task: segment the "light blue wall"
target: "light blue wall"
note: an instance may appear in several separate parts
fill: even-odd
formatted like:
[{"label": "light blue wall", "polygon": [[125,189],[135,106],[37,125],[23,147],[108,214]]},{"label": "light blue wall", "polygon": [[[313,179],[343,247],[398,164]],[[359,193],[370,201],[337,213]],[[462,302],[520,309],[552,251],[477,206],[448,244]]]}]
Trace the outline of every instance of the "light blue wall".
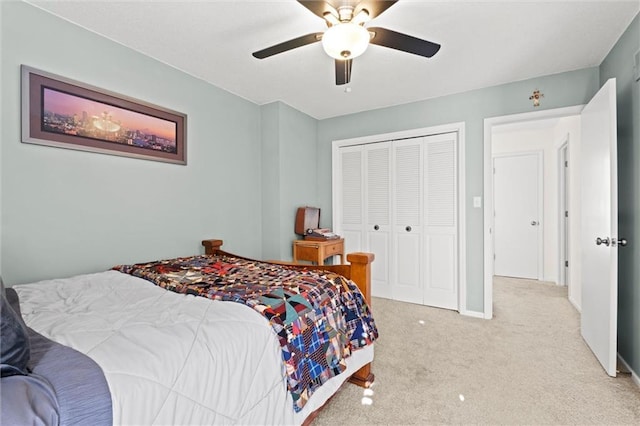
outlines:
[{"label": "light blue wall", "polygon": [[[292,239],[301,238],[294,233],[295,215],[298,207],[307,205],[315,206],[317,198],[316,180],[317,174],[317,163],[315,158],[317,141],[317,120],[284,104],[281,109],[282,116],[281,125],[281,141],[283,148],[281,159],[282,163],[281,172],[282,195],[281,204],[281,220],[284,240],[282,246],[283,259],[292,257]],[[321,216],[326,212],[321,211]]]},{"label": "light blue wall", "polygon": [[[581,70],[527,80],[424,101],[323,120],[318,124],[318,188],[319,202],[326,220],[331,211],[331,141],[406,130],[457,122],[465,122],[466,142],[466,208],[467,310],[483,312],[483,222],[482,209],[473,208],[472,198],[483,194],[483,136],[485,118],[533,111],[532,103],[528,98],[536,88],[545,94],[541,104],[536,110],[549,109],[584,104],[594,95],[599,86],[598,67]],[[424,84],[438,84],[427,80]]]},{"label": "light blue wall", "polygon": [[279,137],[280,131],[279,121],[280,111],[280,102],[275,102],[261,107],[262,131],[262,213],[261,217],[262,227],[262,254],[270,259],[277,259],[280,255],[280,236],[282,232],[280,220],[280,149]]},{"label": "light blue wall", "polygon": [[[2,174],[1,170],[2,160],[2,145],[1,147],[2,138],[1,140],[2,131],[0,126],[0,277],[2,273],[2,246],[1,242],[2,230],[2,198],[1,194],[2,182]],[[2,65],[2,57],[1,53],[0,54],[0,121],[3,116],[3,104],[2,99],[4,99],[3,92],[3,83],[2,85],[4,71]],[[5,49],[3,41],[3,32],[0,27],[0,52],[2,52]],[[0,4],[0,26],[2,21],[3,11],[2,5]]]},{"label": "light blue wall", "polygon": [[263,258],[289,260],[292,256],[292,240],[299,238],[294,232],[295,215],[297,207],[316,204],[317,196],[316,185],[317,165],[315,157],[316,149],[317,120],[281,102],[275,102],[262,107],[263,151],[263,210],[265,214],[262,219],[263,227]]},{"label": "light blue wall", "polygon": [[602,85],[610,78],[616,78],[617,96],[618,178],[619,236],[627,238],[630,245],[618,250],[619,255],[618,352],[638,375],[640,372],[640,211],[640,82],[636,82],[633,77],[634,56],[640,49],[640,14],[634,20],[600,66],[600,81]]},{"label": "light blue wall", "polygon": [[[253,257],[261,256],[261,223],[255,214],[261,210],[261,147],[260,108],[256,105],[106,39],[89,32],[22,2],[2,2],[1,25],[2,114],[1,145],[1,250],[3,279],[10,284],[106,269],[116,264],[199,253],[201,238],[219,237],[228,240],[227,249]],[[184,166],[20,143],[20,67],[21,63],[188,114],[188,165]]]}]

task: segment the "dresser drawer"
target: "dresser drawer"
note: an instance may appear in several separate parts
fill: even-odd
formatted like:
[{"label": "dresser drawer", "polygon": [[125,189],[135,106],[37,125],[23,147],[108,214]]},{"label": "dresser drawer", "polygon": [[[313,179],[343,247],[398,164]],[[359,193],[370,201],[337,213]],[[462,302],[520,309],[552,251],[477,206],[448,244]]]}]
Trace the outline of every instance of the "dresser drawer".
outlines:
[{"label": "dresser drawer", "polygon": [[334,244],[328,245],[326,246],[324,255],[328,257],[333,255],[342,254],[343,252],[343,240],[338,241]]},{"label": "dresser drawer", "polygon": [[341,239],[322,241],[296,240],[293,244],[293,262],[304,261],[309,261],[320,265],[324,264],[325,259],[336,255],[340,255],[340,263],[344,263],[344,239],[340,238]]}]

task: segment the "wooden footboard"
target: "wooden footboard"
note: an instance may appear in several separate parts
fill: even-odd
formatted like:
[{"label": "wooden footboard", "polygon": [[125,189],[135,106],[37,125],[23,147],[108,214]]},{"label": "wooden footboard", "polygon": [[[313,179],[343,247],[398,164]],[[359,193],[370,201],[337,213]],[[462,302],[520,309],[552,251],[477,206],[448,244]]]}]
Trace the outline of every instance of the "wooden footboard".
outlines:
[{"label": "wooden footboard", "polygon": [[[350,264],[342,265],[315,265],[286,263],[287,266],[302,269],[327,270],[337,273],[351,280],[358,286],[364,297],[368,305],[371,306],[371,263],[374,259],[374,253],[357,252],[348,254],[346,257]],[[349,381],[362,387],[368,387],[374,382],[374,376],[371,370],[371,364],[367,364],[352,375]],[[206,254],[224,254],[239,257],[243,257],[223,251],[221,248],[223,241],[218,239],[210,239],[201,241]]]}]

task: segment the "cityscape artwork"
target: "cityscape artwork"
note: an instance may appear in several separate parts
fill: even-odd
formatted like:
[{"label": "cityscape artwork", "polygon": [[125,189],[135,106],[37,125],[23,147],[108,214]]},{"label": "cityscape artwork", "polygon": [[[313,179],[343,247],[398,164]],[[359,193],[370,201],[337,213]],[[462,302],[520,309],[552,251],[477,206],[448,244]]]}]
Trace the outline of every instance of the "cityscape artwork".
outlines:
[{"label": "cityscape artwork", "polygon": [[22,66],[23,99],[23,142],[147,159],[182,164],[186,164],[186,115],[144,102],[25,66]]},{"label": "cityscape artwork", "polygon": [[43,92],[42,131],[84,137],[115,143],[130,145],[148,149],[173,153],[177,153],[176,138],[176,123],[73,95],[44,87]]}]

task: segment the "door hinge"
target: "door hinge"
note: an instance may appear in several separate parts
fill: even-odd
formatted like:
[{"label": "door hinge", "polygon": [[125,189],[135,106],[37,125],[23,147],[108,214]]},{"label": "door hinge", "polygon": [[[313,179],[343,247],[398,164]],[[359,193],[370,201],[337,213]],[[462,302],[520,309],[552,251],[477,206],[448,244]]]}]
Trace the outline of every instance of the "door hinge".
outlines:
[{"label": "door hinge", "polygon": [[568,267],[569,265],[569,263],[567,259],[565,262],[565,267]]},{"label": "door hinge", "polygon": [[565,211],[565,217],[568,218],[568,211]]},{"label": "door hinge", "polygon": [[568,161],[565,161],[564,163],[565,167],[568,167]]}]

